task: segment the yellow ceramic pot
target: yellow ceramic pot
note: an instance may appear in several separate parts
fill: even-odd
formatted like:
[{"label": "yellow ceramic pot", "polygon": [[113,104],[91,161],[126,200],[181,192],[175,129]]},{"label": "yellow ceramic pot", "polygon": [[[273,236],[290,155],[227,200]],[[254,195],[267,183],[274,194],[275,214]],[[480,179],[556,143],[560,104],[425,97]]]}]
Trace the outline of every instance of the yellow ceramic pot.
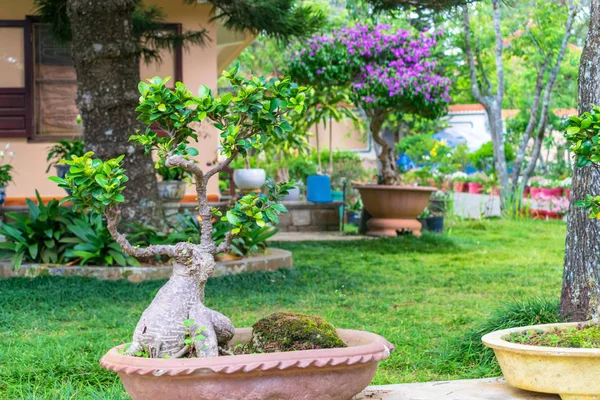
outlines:
[{"label": "yellow ceramic pot", "polygon": [[500,330],[483,336],[482,340],[485,345],[493,349],[506,381],[511,385],[521,389],[539,392],[559,394],[562,400],[600,400],[600,349],[560,348],[525,345],[508,342],[503,339],[512,333],[530,330],[540,330],[547,331],[555,328],[564,329],[575,327],[578,323],[562,323],[556,324],[539,325]]}]

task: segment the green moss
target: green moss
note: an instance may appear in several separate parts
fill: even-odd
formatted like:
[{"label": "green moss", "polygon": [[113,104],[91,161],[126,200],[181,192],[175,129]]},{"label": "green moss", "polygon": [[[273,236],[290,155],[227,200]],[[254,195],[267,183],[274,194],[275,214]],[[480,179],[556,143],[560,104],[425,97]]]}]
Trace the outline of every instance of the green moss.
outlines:
[{"label": "green moss", "polygon": [[529,345],[553,347],[572,348],[600,348],[600,325],[595,324],[583,327],[575,327],[564,330],[554,329],[549,331],[533,330],[513,333],[504,339],[510,342]]},{"label": "green moss", "polygon": [[332,325],[319,317],[297,314],[278,312],[260,320],[253,325],[253,334],[250,346],[252,351],[257,352],[269,352],[288,351],[345,347],[344,342],[340,338]]}]

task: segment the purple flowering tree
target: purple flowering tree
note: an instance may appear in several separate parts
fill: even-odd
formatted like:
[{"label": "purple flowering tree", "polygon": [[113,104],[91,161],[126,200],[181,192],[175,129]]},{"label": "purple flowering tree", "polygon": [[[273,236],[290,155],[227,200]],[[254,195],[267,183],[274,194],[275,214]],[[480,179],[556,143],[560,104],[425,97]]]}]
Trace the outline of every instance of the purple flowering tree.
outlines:
[{"label": "purple flowering tree", "polygon": [[355,106],[364,110],[369,120],[369,126],[373,139],[382,148],[379,155],[381,180],[384,185],[396,185],[400,183],[392,147],[381,136],[382,126],[388,116],[393,113],[404,112],[432,118],[443,115],[450,100],[449,93],[450,80],[435,72],[436,63],[432,51],[436,43],[436,34],[421,33],[415,34],[408,30],[394,29],[388,25],[368,26],[364,24],[353,27],[346,27],[328,34],[318,34],[313,36],[302,49],[293,53],[287,72],[295,81],[311,85],[318,91],[326,88],[344,90],[349,89]]}]

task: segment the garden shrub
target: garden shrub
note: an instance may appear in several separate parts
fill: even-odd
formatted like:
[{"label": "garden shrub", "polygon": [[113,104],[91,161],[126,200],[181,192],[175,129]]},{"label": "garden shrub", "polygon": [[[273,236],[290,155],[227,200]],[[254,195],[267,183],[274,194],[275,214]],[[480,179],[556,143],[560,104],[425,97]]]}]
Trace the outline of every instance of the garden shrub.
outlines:
[{"label": "garden shrub", "polygon": [[492,312],[490,316],[469,332],[462,338],[454,341],[451,345],[452,350],[445,355],[442,364],[445,369],[456,369],[459,365],[466,368],[472,369],[476,368],[482,370],[482,374],[490,376],[500,375],[501,371],[494,355],[493,350],[484,346],[481,339],[485,334],[504,329],[532,325],[565,322],[564,318],[560,316],[560,305],[558,299],[549,299],[534,298],[523,300],[515,300],[507,303]]}]

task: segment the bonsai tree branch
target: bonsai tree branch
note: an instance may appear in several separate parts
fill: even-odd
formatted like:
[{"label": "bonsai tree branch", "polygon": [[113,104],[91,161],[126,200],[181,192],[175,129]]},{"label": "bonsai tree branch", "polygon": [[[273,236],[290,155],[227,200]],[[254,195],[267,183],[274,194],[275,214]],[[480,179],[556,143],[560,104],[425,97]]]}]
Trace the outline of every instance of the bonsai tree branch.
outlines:
[{"label": "bonsai tree branch", "polygon": [[192,173],[197,179],[202,180],[204,175],[204,173],[198,164],[195,163],[191,160],[186,160],[183,156],[179,155],[172,155],[167,156],[165,164],[168,167],[179,167],[184,169]]},{"label": "bonsai tree branch", "polygon": [[[112,237],[121,247],[125,253],[135,257],[148,257],[160,255],[164,255],[170,257],[176,257],[185,246],[159,245],[152,245],[144,248],[140,248],[132,245],[124,234],[118,232],[117,226],[120,218],[121,212],[117,205],[106,209],[105,214],[107,221],[107,227]],[[182,245],[187,245],[187,243],[182,243]]]},{"label": "bonsai tree branch", "polygon": [[230,248],[235,235],[234,236],[230,230],[225,236],[225,238],[223,242],[217,246],[213,254],[217,254],[228,251]]}]

